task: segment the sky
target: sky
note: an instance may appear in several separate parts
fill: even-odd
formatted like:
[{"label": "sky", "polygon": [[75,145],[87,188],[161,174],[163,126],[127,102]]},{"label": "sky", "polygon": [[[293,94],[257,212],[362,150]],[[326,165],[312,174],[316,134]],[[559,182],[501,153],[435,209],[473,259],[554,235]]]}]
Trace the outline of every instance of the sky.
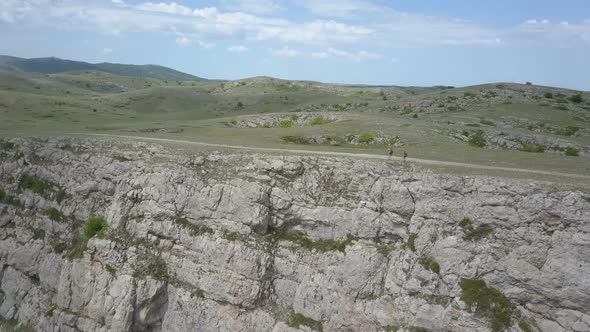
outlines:
[{"label": "sky", "polygon": [[168,2],[133,0],[0,0],[0,54],[31,58],[52,56],[80,61],[162,65],[202,77],[214,79],[237,79],[258,76],[352,84],[422,86],[443,85],[460,86],[496,82],[532,82],[536,84],[590,90],[590,0],[499,0],[493,1],[445,0],[201,0]]}]

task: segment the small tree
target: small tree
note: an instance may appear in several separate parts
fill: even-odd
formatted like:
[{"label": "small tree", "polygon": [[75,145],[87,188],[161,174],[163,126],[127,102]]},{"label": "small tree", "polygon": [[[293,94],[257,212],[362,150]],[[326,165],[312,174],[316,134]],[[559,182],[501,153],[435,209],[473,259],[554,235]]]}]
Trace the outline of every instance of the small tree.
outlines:
[{"label": "small tree", "polygon": [[583,98],[581,94],[582,93],[579,93],[574,95],[569,98],[571,102],[578,104],[583,102]]},{"label": "small tree", "polygon": [[240,101],[239,101],[236,106],[236,108],[240,109],[244,107],[244,104]]}]

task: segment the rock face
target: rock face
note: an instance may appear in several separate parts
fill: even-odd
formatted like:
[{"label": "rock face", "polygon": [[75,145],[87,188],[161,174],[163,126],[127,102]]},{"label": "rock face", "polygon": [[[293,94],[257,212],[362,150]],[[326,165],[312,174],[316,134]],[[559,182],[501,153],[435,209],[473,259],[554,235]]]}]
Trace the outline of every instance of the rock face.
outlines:
[{"label": "rock face", "polygon": [[[359,160],[205,152],[191,153],[150,144],[78,139],[13,139],[1,153],[0,177],[0,316],[33,326],[40,331],[489,331],[590,331],[590,197],[583,192],[558,190],[545,183],[524,183],[494,178],[437,175],[394,163]],[[88,216],[103,216],[110,226],[87,240],[84,233]]]}]

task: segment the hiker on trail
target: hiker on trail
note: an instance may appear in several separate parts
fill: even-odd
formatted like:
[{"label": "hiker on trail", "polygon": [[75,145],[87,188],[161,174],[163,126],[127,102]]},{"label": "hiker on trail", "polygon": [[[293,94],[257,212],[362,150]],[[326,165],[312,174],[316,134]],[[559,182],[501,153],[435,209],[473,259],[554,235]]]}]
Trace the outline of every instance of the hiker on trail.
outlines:
[{"label": "hiker on trail", "polygon": [[406,162],[407,154],[407,153],[404,149],[403,154],[403,161]]}]

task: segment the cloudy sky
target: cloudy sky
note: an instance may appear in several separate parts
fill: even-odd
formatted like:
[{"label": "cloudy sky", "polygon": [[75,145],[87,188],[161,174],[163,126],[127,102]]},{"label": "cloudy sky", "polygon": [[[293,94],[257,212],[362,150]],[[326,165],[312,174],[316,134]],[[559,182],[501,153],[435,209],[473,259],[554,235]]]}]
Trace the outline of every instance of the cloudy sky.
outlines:
[{"label": "cloudy sky", "polygon": [[535,83],[590,90],[590,0],[502,0],[490,1],[452,0],[202,0],[167,2],[150,2],[131,0],[0,0],[0,54],[28,57],[52,56],[92,62],[115,62],[139,64],[159,64],[207,78],[233,79],[263,75],[291,79],[303,79],[330,82],[401,85],[449,85],[460,86],[487,82],[510,81],[518,82],[531,81]]}]

